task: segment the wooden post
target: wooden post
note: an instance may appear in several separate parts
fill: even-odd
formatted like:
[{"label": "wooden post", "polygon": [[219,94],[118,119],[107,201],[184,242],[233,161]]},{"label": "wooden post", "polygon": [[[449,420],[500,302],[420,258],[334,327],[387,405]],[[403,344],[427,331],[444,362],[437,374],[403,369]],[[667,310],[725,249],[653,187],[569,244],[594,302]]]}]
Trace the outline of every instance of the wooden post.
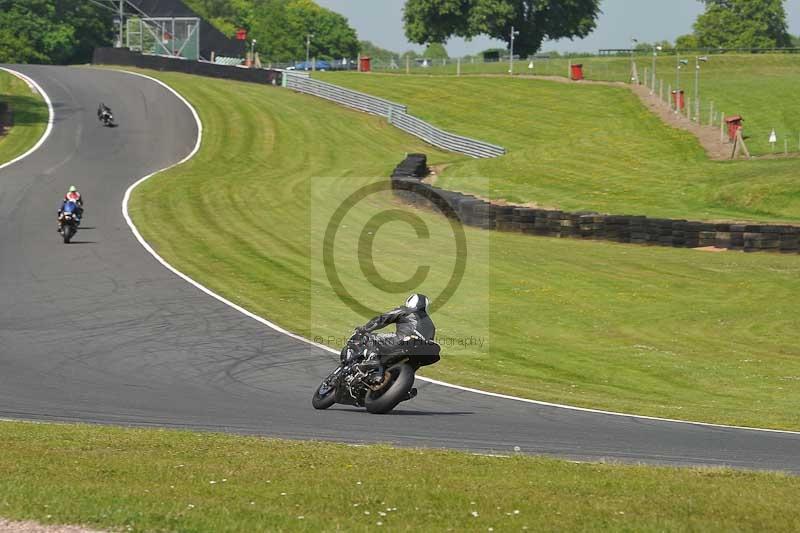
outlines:
[{"label": "wooden post", "polygon": [[751,158],[749,151],[746,146],[741,132],[741,128],[738,128],[736,134],[731,159],[735,159],[739,153],[743,152],[748,160]]},{"label": "wooden post", "polygon": [[721,115],[720,124],[720,142],[724,144],[725,142],[725,116],[723,112],[721,112],[720,117]]},{"label": "wooden post", "polygon": [[667,96],[670,110],[672,110],[675,102],[675,100],[672,95],[671,82],[669,85],[668,83]]}]

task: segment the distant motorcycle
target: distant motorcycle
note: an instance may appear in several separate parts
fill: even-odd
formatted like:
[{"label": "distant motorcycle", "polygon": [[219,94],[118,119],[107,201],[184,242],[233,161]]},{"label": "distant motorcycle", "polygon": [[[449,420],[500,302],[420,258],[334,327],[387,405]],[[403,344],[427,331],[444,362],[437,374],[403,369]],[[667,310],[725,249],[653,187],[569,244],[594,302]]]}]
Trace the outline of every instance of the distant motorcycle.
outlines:
[{"label": "distant motorcycle", "polygon": [[105,112],[100,115],[100,120],[103,124],[104,126],[109,127],[115,127],[114,119],[113,114],[109,111]]},{"label": "distant motorcycle", "polygon": [[62,235],[64,244],[69,244],[71,240],[77,232],[80,221],[78,214],[78,207],[72,202],[67,202],[64,207],[59,217],[59,233]]},{"label": "distant motorcycle", "polygon": [[337,403],[365,407],[368,412],[376,414],[388,413],[400,403],[416,397],[416,391],[413,387],[416,372],[420,367],[433,364],[439,361],[440,346],[432,341],[415,340],[408,343],[403,353],[384,363],[379,369],[382,374],[381,382],[375,383],[371,380],[375,372],[374,367],[370,362],[376,353],[377,344],[373,335],[361,333],[357,331],[348,340],[341,354],[341,363],[330,375],[323,380],[313,395],[312,404],[315,409],[326,409]]}]

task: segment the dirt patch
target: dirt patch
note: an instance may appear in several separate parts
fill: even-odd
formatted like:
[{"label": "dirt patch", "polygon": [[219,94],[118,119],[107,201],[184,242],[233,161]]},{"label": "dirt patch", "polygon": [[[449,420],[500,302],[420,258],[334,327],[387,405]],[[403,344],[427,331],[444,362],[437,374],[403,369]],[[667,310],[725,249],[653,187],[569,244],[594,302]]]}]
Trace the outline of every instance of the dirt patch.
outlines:
[{"label": "dirt patch", "polygon": [[720,132],[719,128],[712,126],[703,126],[681,114],[677,114],[672,110],[655,94],[651,95],[647,87],[639,85],[629,85],[631,91],[639,97],[645,107],[658,116],[667,124],[675,128],[686,130],[695,135],[711,160],[730,160],[734,149],[732,144],[721,142]]},{"label": "dirt patch", "polygon": [[11,521],[0,519],[0,533],[9,533],[13,532],[30,533],[101,533],[101,531],[89,529],[79,526],[49,525],[44,525],[31,521]]}]

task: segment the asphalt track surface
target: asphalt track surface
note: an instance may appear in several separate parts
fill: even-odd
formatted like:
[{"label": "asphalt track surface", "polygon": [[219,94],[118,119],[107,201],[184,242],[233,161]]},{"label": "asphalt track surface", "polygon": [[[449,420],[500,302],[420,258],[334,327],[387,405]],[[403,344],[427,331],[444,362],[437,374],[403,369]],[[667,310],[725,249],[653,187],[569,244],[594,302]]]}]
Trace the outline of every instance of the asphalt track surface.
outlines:
[{"label": "asphalt track surface", "polygon": [[[272,330],[214,299],[165,269],[136,241],[122,216],[121,203],[126,189],[139,178],[184,159],[196,144],[197,128],[190,110],[168,90],[147,79],[124,73],[83,68],[28,66],[14,68],[36,80],[51,97],[55,114],[54,131],[39,150],[0,173],[0,418],[186,428],[281,437],[463,449],[483,453],[511,453],[517,445],[522,452],[592,460],[605,459],[681,465],[724,465],[742,468],[785,470],[800,473],[800,435],[718,427],[578,411],[486,396],[422,382],[419,397],[386,416],[369,415],[362,410],[337,406],[325,412],[311,409],[310,396],[322,377],[336,365],[334,355]],[[70,184],[78,184],[86,199],[87,215],[73,245],[61,245],[54,218],[59,198]],[[112,106],[120,126],[110,130],[99,125],[95,112],[100,100]]]}]

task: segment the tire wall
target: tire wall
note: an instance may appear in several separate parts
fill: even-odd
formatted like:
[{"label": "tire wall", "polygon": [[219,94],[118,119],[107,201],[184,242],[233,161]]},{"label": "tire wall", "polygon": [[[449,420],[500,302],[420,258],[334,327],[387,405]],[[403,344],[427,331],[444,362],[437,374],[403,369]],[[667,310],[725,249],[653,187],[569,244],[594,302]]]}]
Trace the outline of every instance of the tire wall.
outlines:
[{"label": "tire wall", "polygon": [[495,204],[468,194],[443,190],[421,181],[428,173],[426,156],[422,154],[410,154],[396,168],[391,177],[394,194],[408,203],[424,207],[433,204],[448,216],[455,217],[463,224],[485,229],[559,238],[602,240],[621,243],[688,248],[713,247],[736,250],[796,253],[800,252],[800,227],[787,225],[718,223],[702,222],[679,219],[667,219],[630,215],[613,215],[590,212],[573,212]]}]

